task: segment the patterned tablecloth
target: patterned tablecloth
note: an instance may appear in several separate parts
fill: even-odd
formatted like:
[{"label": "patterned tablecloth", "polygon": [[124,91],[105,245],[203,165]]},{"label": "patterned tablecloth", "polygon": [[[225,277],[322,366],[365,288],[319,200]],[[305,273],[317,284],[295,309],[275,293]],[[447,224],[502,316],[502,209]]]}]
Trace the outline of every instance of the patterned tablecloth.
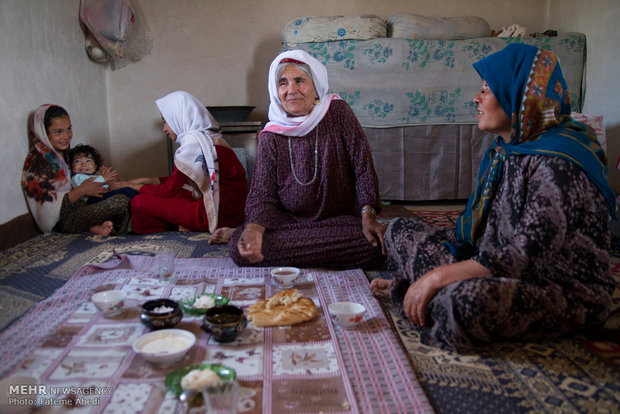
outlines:
[{"label": "patterned tablecloth", "polygon": [[[69,404],[73,412],[106,413],[136,412],[153,413],[183,412],[184,408],[163,385],[165,376],[177,368],[200,362],[219,363],[235,369],[241,387],[240,412],[256,413],[267,412],[347,412],[408,413],[432,411],[410,365],[377,301],[371,296],[367,279],[361,269],[337,272],[304,269],[296,287],[319,307],[319,316],[312,321],[291,327],[257,328],[250,324],[239,338],[229,344],[218,344],[199,328],[200,319],[186,315],[177,328],[190,330],[197,335],[197,343],[183,360],[168,366],[151,364],[131,350],[132,341],[148,331],[139,320],[139,306],[147,300],[164,297],[177,300],[203,292],[221,293],[230,299],[231,303],[244,307],[276,293],[279,289],[271,285],[268,268],[239,268],[228,259],[176,259],[176,274],[168,279],[157,278],[152,271],[155,258],[140,256],[123,256],[121,260],[99,267],[85,266],[61,288],[1,335],[0,375],[25,375],[35,377],[41,391],[36,412],[64,412]],[[367,309],[363,322],[357,328],[345,330],[334,325],[327,315],[327,303],[348,300],[362,303]],[[122,316],[105,319],[89,300],[92,293],[107,287],[126,291],[130,309]]]}]

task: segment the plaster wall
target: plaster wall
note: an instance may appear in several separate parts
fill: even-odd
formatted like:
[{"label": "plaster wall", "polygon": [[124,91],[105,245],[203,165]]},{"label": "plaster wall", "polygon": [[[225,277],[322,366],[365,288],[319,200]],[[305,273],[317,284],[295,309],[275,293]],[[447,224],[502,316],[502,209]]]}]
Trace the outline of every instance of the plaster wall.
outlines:
[{"label": "plaster wall", "polygon": [[112,156],[122,176],[166,175],[167,171],[165,145],[165,137],[161,131],[161,121],[154,100],[174,90],[183,89],[189,91],[207,105],[256,105],[250,119],[266,121],[269,101],[266,82],[269,64],[281,49],[281,32],[286,23],[298,17],[320,15],[374,14],[386,19],[395,13],[404,12],[441,16],[481,15],[495,28],[518,22],[527,22],[530,30],[545,30],[546,1],[526,0],[520,2],[479,0],[461,1],[438,0],[433,2],[414,0],[391,0],[380,2],[373,0],[313,0],[247,0],[241,1],[219,0],[176,0],[173,7],[168,0],[141,0],[141,6],[152,32],[153,48],[150,55],[122,69],[110,73],[108,88]]},{"label": "plaster wall", "polygon": [[[530,32],[552,29],[585,32],[588,40],[588,64],[585,112],[605,115],[610,161],[614,165],[620,153],[619,83],[613,70],[619,64],[618,35],[613,24],[620,19],[620,3],[615,0],[594,0],[585,4],[577,0],[478,0],[456,1],[388,0],[381,2],[374,0],[194,0],[139,0],[153,39],[153,48],[148,56],[121,69],[113,70],[89,60],[84,50],[84,38],[79,22],[79,0],[0,0],[0,81],[2,86],[0,120],[3,132],[0,136],[0,224],[28,211],[19,184],[23,162],[28,149],[26,128],[28,115],[41,103],[54,102],[65,106],[71,115],[74,131],[74,141],[96,145],[124,178],[167,174],[165,136],[161,131],[161,119],[153,101],[173,90],[186,89],[208,105],[256,105],[250,119],[265,121],[268,105],[266,78],[269,64],[281,48],[281,31],[286,23],[298,17],[316,15],[373,14],[385,18],[400,11],[435,16],[478,15],[486,19],[494,30],[515,23],[527,26]],[[615,190],[620,190],[620,174],[612,169],[610,179]]]},{"label": "plaster wall", "polygon": [[620,82],[618,78],[620,63],[620,33],[617,29],[620,18],[620,3],[616,0],[595,0],[586,4],[579,0],[551,0],[550,7],[554,12],[551,19],[552,25],[560,30],[581,32],[586,35],[587,45],[586,97],[583,112],[599,115],[603,115],[606,133],[607,142],[609,173],[609,181],[616,194],[620,194],[620,172],[615,166],[620,154]]}]

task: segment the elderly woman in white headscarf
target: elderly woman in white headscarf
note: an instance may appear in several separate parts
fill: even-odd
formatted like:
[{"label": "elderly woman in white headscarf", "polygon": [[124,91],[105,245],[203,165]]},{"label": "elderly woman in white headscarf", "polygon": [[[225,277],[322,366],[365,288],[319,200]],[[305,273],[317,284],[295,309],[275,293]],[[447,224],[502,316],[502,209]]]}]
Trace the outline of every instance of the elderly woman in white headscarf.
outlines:
[{"label": "elderly woman in white headscarf", "polygon": [[271,64],[268,81],[270,97],[269,122],[259,136],[256,166],[246,205],[246,224],[234,230],[228,244],[229,252],[234,262],[241,266],[259,266],[292,265],[303,267],[350,268],[359,267],[366,268],[378,266],[384,260],[383,233],[385,228],[376,222],[376,214],[380,207],[377,176],[373,164],[370,148],[361,125],[347,104],[336,95],[328,94],[327,68],[306,52],[295,50],[281,53]]},{"label": "elderly woman in white headscarf", "polygon": [[156,101],[164,122],[163,129],[170,139],[180,145],[174,156],[175,169],[169,177],[151,178],[139,178],[126,183],[120,183],[116,186],[130,186],[140,192],[132,201],[131,208],[134,232],[142,234],[172,230],[213,232],[219,227],[238,226],[244,222],[244,207],[247,194],[246,172],[233,151],[222,138],[219,132],[219,125],[200,101],[189,93],[182,91],[175,91]]}]

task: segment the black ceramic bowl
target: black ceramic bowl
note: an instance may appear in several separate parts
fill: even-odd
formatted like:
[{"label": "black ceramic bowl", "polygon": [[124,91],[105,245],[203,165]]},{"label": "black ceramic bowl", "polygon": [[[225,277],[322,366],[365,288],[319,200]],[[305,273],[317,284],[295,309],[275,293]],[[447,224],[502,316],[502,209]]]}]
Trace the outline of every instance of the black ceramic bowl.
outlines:
[{"label": "black ceramic bowl", "polygon": [[140,317],[141,321],[149,328],[153,330],[171,328],[177,325],[182,319],[183,313],[179,305],[176,301],[169,299],[157,299],[145,302],[142,306]]},{"label": "black ceramic bowl", "polygon": [[232,305],[224,305],[222,306],[216,306],[211,308],[206,311],[201,324],[201,328],[206,332],[212,335],[217,342],[231,342],[244,330],[247,324],[247,319],[242,308]]}]

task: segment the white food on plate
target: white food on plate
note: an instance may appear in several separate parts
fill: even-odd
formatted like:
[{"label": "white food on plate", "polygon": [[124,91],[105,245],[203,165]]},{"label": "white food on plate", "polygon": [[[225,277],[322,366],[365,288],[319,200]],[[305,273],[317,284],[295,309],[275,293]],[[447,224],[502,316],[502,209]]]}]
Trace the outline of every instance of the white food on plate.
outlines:
[{"label": "white food on plate", "polygon": [[141,347],[139,351],[146,353],[160,354],[167,353],[174,353],[186,348],[191,342],[190,338],[185,337],[181,337],[170,335],[162,336],[148,342]]},{"label": "white food on plate", "polygon": [[174,308],[165,306],[160,306],[155,308],[151,311],[154,313],[166,313],[170,312],[174,310]]},{"label": "white food on plate", "polygon": [[181,385],[184,390],[193,389],[199,391],[206,387],[215,386],[219,382],[219,378],[215,372],[209,369],[202,370],[198,369],[194,369],[185,375],[181,380]]},{"label": "white food on plate", "polygon": [[200,309],[208,309],[214,306],[215,305],[215,301],[212,297],[208,296],[204,295],[206,296],[201,296],[197,298],[192,306],[192,307]]}]

